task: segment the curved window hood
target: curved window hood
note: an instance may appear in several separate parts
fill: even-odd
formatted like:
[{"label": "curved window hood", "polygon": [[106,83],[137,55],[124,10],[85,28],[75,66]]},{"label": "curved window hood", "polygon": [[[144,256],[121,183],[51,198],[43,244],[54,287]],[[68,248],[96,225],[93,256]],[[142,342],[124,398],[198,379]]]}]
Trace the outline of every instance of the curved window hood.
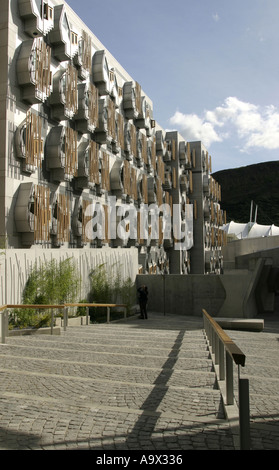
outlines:
[{"label": "curved window hood", "polygon": [[15,223],[17,231],[21,234],[23,245],[30,246],[35,243],[42,244],[50,244],[51,215],[50,196],[50,190],[46,187],[29,182],[25,182],[20,184],[15,206]]},{"label": "curved window hood", "polygon": [[46,143],[46,169],[49,170],[54,181],[62,182],[63,181],[70,181],[77,175],[78,165],[77,142],[77,133],[69,127],[57,126],[52,128],[48,135]]},{"label": "curved window hood", "polygon": [[37,168],[41,167],[41,162],[43,154],[44,141],[42,135],[42,121],[40,117],[33,112],[28,112],[25,119],[17,129],[15,135],[15,142],[17,157],[22,159],[23,165],[23,171],[30,173],[33,173]]},{"label": "curved window hood", "polygon": [[16,66],[18,83],[22,89],[22,99],[30,104],[34,104],[47,101],[45,100],[51,95],[52,89],[51,57],[51,49],[44,41],[42,37],[25,41],[21,45],[20,50]]},{"label": "curved window hood", "polygon": [[24,22],[24,30],[28,35],[32,37],[36,37],[48,34],[54,26],[54,7],[51,1],[33,0],[18,0],[18,5],[19,13]]},{"label": "curved window hood", "polygon": [[69,63],[67,68],[62,68],[56,72],[53,78],[53,91],[49,99],[49,103],[51,107],[51,114],[53,119],[60,121],[67,119],[71,119],[77,114],[78,110],[78,83],[77,70]]},{"label": "curved window hood", "polygon": [[[54,7],[54,26],[48,35],[50,43],[51,43],[54,57],[61,62],[67,60],[71,59],[71,30],[68,18],[65,9],[65,5],[58,5]],[[77,48],[75,48],[73,52],[77,53]]]},{"label": "curved window hood", "polygon": [[93,133],[99,124],[99,95],[98,90],[95,86],[91,81],[87,80],[86,82],[80,83],[78,85],[78,111],[75,115],[75,119],[77,130],[83,133],[89,132]]}]

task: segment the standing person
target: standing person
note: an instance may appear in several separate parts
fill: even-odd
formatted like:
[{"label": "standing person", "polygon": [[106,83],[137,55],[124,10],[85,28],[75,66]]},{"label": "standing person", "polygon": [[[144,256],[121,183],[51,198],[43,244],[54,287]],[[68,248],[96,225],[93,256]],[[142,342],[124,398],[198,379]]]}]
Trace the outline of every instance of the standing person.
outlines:
[{"label": "standing person", "polygon": [[147,319],[147,308],[148,294],[148,290],[147,286],[143,285],[138,289],[139,300],[140,310],[141,313],[140,318],[145,319],[143,318]]}]

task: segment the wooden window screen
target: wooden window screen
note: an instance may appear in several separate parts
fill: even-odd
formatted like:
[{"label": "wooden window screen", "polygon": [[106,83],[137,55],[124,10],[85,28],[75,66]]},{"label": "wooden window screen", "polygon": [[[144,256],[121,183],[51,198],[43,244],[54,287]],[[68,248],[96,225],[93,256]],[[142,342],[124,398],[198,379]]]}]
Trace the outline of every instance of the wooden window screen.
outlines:
[{"label": "wooden window screen", "polygon": [[102,152],[101,169],[101,186],[103,190],[109,191],[110,189],[110,185],[109,166],[109,154]]},{"label": "wooden window screen", "polygon": [[160,207],[163,203],[163,192],[161,180],[158,177],[156,180],[156,186],[157,202]]},{"label": "wooden window screen", "polygon": [[99,146],[96,142],[92,141],[91,140],[89,147],[89,181],[92,183],[99,184]]},{"label": "wooden window screen", "polygon": [[94,127],[94,128],[98,127],[99,119],[99,93],[97,87],[95,87],[93,83],[90,83],[88,93],[88,109],[89,121],[89,125]]},{"label": "wooden window screen", "polygon": [[50,68],[51,64],[51,49],[41,38],[37,38],[35,45],[35,79],[36,93],[40,98],[40,94],[45,94],[46,98],[50,95],[51,91],[51,72]]},{"label": "wooden window screen", "polygon": [[91,74],[92,64],[92,50],[91,39],[89,35],[83,30],[82,33],[82,59],[82,64],[83,68]]},{"label": "wooden window screen", "polygon": [[43,143],[41,134],[42,128],[42,122],[41,117],[32,112],[28,112],[26,118],[26,126],[25,147],[25,151],[26,165],[30,165],[39,168],[41,165],[41,160],[43,149]]},{"label": "wooden window screen", "polygon": [[137,173],[135,168],[131,168],[131,187],[130,194],[133,199],[137,199],[138,198],[137,183]]},{"label": "wooden window screen", "polygon": [[78,90],[77,86],[78,82],[78,74],[77,69],[70,64],[69,64],[67,69],[66,72],[65,83],[66,87],[65,94],[65,106],[66,110],[70,113],[76,114],[78,110]]},{"label": "wooden window screen", "polygon": [[66,127],[65,130],[65,174],[71,177],[77,176],[78,162],[77,139],[77,132],[70,128],[71,127]]},{"label": "wooden window screen", "polygon": [[130,124],[130,128],[131,144],[131,152],[133,156],[136,156],[137,154],[137,138],[136,127],[132,124]]},{"label": "wooden window screen", "polygon": [[50,242],[50,223],[51,219],[50,196],[50,189],[39,185],[35,185],[34,188],[34,242],[37,243],[42,243],[42,244]]},{"label": "wooden window screen", "polygon": [[70,197],[65,194],[58,194],[57,205],[57,241],[62,244],[65,242],[69,242],[70,238],[70,223],[71,219],[70,202]]},{"label": "wooden window screen", "polygon": [[146,204],[148,204],[148,191],[147,180],[147,176],[148,175],[144,174],[142,176],[142,192],[143,202]]},{"label": "wooden window screen", "polygon": [[147,139],[145,135],[143,134],[141,134],[140,139],[141,137],[142,149],[142,158],[145,164],[149,163],[148,162],[148,158],[147,145]]},{"label": "wooden window screen", "polygon": [[123,151],[124,151],[125,146],[124,131],[124,120],[123,116],[119,113],[118,112],[117,119],[117,139],[120,146]]},{"label": "wooden window screen", "polygon": [[107,121],[108,123],[108,134],[112,139],[116,141],[116,123],[115,106],[113,102],[109,97],[108,99],[108,103],[107,107],[108,117]]},{"label": "wooden window screen", "polygon": [[131,189],[131,178],[130,180],[131,174],[130,165],[128,161],[126,160],[124,160],[123,171],[123,185],[124,193],[128,195],[130,195]]}]

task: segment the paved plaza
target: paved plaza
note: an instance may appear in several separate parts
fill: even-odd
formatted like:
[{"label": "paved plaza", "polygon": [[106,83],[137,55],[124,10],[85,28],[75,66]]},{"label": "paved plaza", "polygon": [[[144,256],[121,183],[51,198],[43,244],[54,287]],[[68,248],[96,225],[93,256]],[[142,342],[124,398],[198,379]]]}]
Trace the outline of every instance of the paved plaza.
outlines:
[{"label": "paved plaza", "polygon": [[[137,317],[114,323],[75,327],[69,327],[59,335],[41,335],[10,337],[0,347],[0,450],[66,450],[131,451],[238,450],[234,425],[226,418],[221,393],[218,387],[210,353],[204,333],[201,318],[175,316],[151,313],[148,320],[141,320]],[[265,320],[264,332],[253,332],[233,331],[227,332],[247,356],[245,368],[241,369],[241,376],[249,379],[250,391],[251,435],[251,450],[279,449],[278,403],[279,391],[279,322]]]}]

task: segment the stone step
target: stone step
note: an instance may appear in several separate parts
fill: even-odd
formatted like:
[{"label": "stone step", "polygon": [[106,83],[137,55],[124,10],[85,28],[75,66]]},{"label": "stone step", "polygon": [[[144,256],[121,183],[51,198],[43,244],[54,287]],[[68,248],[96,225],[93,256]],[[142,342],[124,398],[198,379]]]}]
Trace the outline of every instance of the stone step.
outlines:
[{"label": "stone step", "polygon": [[[68,447],[64,440],[75,434],[69,445],[70,448],[79,448],[84,442],[80,433],[81,423],[90,422],[85,447],[102,448],[113,444],[114,448],[139,449],[143,446],[150,449],[163,448],[196,448],[186,437],[188,426],[191,433],[196,426],[203,431],[209,424],[216,435],[216,448],[226,441],[233,450],[233,440],[224,413],[220,391],[216,387],[216,379],[203,330],[194,322],[186,322],[178,318],[176,323],[165,321],[164,325],[160,322],[146,322],[134,321],[104,325],[69,327],[59,335],[8,337],[6,345],[0,345],[0,450],[1,446],[1,428],[5,425],[11,430],[16,424],[18,433],[41,432],[38,441],[41,448],[50,448],[56,435],[55,445],[59,447],[59,435],[63,441],[63,449]],[[29,448],[37,448],[30,436]],[[202,440],[205,445],[205,434],[201,435],[198,446]],[[10,440],[19,442],[14,435]]]}]

